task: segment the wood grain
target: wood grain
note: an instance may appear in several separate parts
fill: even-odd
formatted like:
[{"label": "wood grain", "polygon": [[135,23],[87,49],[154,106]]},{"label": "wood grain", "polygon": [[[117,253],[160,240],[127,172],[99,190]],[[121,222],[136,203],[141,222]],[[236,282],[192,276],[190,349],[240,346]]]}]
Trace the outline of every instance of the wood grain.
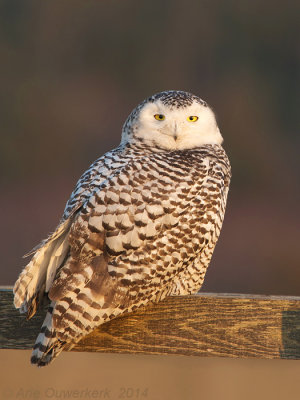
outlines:
[{"label": "wood grain", "polygon": [[[275,358],[300,359],[300,297],[249,296],[245,295],[203,294],[188,296],[171,297],[159,303],[111,321],[101,326],[81,341],[73,350],[78,351],[155,354],[175,354],[205,356]],[[0,349],[31,349],[42,323],[45,314],[41,313],[28,322],[12,305],[13,297],[11,289],[0,289]]]}]

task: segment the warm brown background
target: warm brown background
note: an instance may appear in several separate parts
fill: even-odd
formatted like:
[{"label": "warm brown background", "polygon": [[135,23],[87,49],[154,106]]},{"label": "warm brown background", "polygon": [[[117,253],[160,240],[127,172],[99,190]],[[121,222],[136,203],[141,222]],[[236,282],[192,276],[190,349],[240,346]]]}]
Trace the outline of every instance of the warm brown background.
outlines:
[{"label": "warm brown background", "polygon": [[12,284],[24,263],[20,257],[54,229],[77,179],[93,160],[119,143],[121,127],[127,115],[143,98],[163,89],[181,89],[191,91],[206,99],[215,109],[233,169],[233,177],[224,228],[206,279],[204,290],[218,292],[263,293],[300,295],[299,243],[299,105],[300,73],[299,30],[299,2],[289,1],[277,6],[268,1],[184,1],[142,1],[138,0],[114,1],[16,1],[1,1],[0,25],[1,91],[0,109],[1,113],[1,232],[2,284]]},{"label": "warm brown background", "polygon": [[[93,390],[97,391],[97,399],[122,400],[299,400],[300,386],[299,376],[300,372],[300,365],[299,361],[275,360],[250,360],[172,356],[113,355],[97,354],[65,353],[59,357],[55,363],[46,368],[37,369],[28,365],[29,351],[1,350],[0,355],[0,371],[1,377],[5,377],[0,384],[0,399],[7,400],[13,399],[30,400],[45,399],[62,400],[75,398],[75,391]],[[135,389],[135,395],[138,389],[148,389],[147,396],[131,396],[131,388]],[[128,388],[128,397],[119,397],[124,392],[122,388]],[[110,397],[101,397],[101,391],[106,389]],[[93,397],[83,396],[79,399],[88,400]],[[62,397],[69,391],[70,397]]]},{"label": "warm brown background", "polygon": [[[128,113],[144,98],[155,92],[167,89],[179,89],[191,91],[207,100],[215,109],[233,169],[233,177],[224,228],[205,282],[204,291],[300,295],[299,242],[299,91],[300,87],[299,2],[290,0],[283,2],[251,0],[240,1],[144,0],[56,0],[32,1],[0,0],[0,99],[1,143],[0,147],[1,179],[1,284],[13,284],[24,263],[21,256],[54,229],[76,180],[94,159],[119,143],[121,127]],[[29,352],[1,352],[1,376],[5,378],[1,386],[15,395],[18,387],[42,389],[49,384],[58,388],[112,387],[114,375],[121,386],[135,387],[148,386],[152,395],[148,399],[195,399],[203,389],[205,399],[296,399],[299,368],[296,362],[226,360],[167,357],[148,357],[64,354],[47,370],[30,369],[28,363]]]}]

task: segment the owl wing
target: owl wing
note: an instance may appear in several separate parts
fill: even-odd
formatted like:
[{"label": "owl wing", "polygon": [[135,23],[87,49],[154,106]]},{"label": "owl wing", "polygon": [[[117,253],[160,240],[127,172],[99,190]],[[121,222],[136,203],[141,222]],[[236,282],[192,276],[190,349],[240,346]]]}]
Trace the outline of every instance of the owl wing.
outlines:
[{"label": "owl wing", "polygon": [[[70,342],[75,342],[92,330],[95,326],[157,298],[166,288],[167,284],[180,266],[180,254],[175,250],[177,237],[188,222],[186,216],[191,200],[207,175],[207,163],[199,164],[193,174],[188,175],[174,164],[172,168],[152,155],[138,161],[130,162],[115,175],[107,179],[80,210],[70,229],[70,254],[49,292],[49,297],[53,301],[51,309],[52,319],[48,316],[49,323],[42,329],[47,335],[40,334],[38,338],[33,356],[33,362],[48,362],[65,346]],[[184,226],[178,228],[180,219]]]},{"label": "owl wing", "polygon": [[27,313],[27,318],[31,318],[35,313],[42,298],[49,289],[58,270],[63,263],[69,251],[69,243],[68,236],[69,230],[79,210],[92,194],[94,190],[98,187],[127,161],[126,154],[123,148],[119,147],[96,160],[81,177],[78,182],[66,205],[64,213],[59,225],[53,233],[25,256],[33,255],[32,259],[23,270],[20,275],[14,286],[14,303],[16,308],[19,308],[21,313]]},{"label": "owl wing", "polygon": [[104,181],[127,162],[126,152],[120,145],[119,147],[107,153],[93,162],[85,172],[79,179],[65,207],[62,219],[63,220],[67,219],[77,209],[89,198],[95,189],[99,188]]}]

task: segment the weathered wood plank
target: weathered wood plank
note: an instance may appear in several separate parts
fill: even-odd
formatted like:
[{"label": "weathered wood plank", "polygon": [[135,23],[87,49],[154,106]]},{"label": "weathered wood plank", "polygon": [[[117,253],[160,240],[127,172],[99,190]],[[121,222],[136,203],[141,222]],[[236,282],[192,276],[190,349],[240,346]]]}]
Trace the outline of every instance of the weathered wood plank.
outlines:
[{"label": "weathered wood plank", "polygon": [[[147,307],[129,315],[118,318],[103,325],[80,342],[73,350],[80,351],[155,354],[175,354],[205,356],[275,358],[300,359],[300,297],[287,297],[208,294],[203,293],[195,296],[171,297],[158,304]],[[31,348],[38,333],[44,316],[42,313],[28,321],[15,310],[12,303],[13,296],[11,289],[1,289],[0,294],[0,348],[11,349],[26,349]]]}]

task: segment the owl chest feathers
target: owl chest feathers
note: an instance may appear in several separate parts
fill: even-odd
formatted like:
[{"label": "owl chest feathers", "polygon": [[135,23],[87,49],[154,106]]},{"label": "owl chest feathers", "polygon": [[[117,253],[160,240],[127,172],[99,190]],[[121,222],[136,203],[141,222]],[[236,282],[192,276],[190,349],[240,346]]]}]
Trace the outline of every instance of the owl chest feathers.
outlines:
[{"label": "owl chest feathers", "polygon": [[[196,150],[165,152],[153,152],[137,158],[133,150],[131,158],[129,150],[125,163],[107,176],[86,202],[70,230],[70,244],[75,256],[81,258],[90,258],[104,253],[111,261],[109,269],[113,274],[117,266],[126,265],[125,271],[134,263],[144,266],[159,265],[159,258],[163,259],[165,268],[183,259],[188,260],[193,259],[205,244],[212,239],[217,239],[222,223],[227,193],[224,184],[230,177],[230,172],[226,163],[226,155],[221,146],[208,145]],[[113,157],[110,162],[113,167],[114,162]],[[96,173],[94,179],[98,179]]]}]

